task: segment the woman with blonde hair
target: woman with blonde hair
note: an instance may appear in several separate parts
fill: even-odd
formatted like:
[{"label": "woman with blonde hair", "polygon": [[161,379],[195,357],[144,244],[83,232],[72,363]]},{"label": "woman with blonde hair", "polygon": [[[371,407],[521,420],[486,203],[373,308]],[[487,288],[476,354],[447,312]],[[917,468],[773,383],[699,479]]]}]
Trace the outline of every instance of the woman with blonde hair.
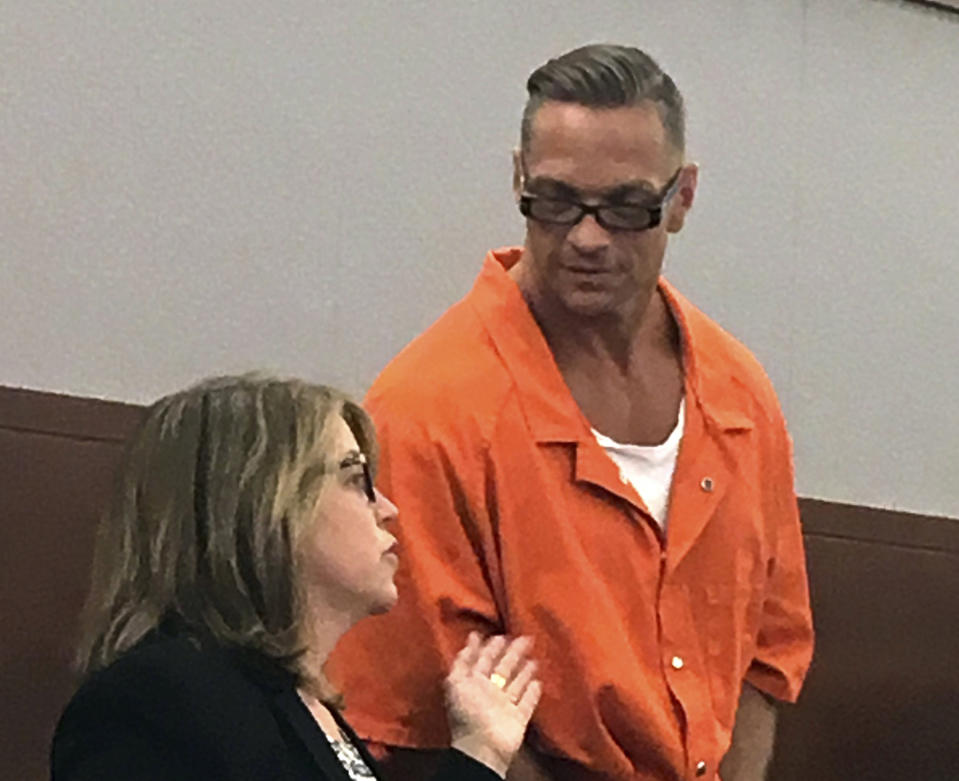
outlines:
[{"label": "woman with blonde hair", "polygon": [[[154,403],[130,443],[120,470],[115,499],[100,526],[78,662],[86,677],[58,723],[51,757],[53,781],[97,779],[377,779],[376,764],[341,715],[341,700],[323,675],[324,662],[339,638],[363,617],[388,610],[398,598],[393,579],[401,553],[387,527],[398,511],[373,485],[377,446],[371,421],[361,408],[335,389],[303,382],[250,376],[213,379]],[[435,779],[502,779],[541,694],[526,639],[471,637],[457,656],[445,684],[451,747]]]}]

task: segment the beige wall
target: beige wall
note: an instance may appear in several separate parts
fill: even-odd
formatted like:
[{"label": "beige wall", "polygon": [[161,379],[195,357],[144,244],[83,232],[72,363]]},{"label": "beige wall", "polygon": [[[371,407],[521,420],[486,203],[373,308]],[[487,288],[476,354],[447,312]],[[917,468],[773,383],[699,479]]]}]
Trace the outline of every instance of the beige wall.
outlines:
[{"label": "beige wall", "polygon": [[667,271],[692,297],[760,354],[779,390],[795,435],[800,489],[808,495],[936,514],[959,515],[959,493],[953,475],[959,431],[952,395],[959,382],[959,316],[952,300],[959,287],[959,156],[954,142],[959,113],[959,21],[899,4],[869,0],[750,0],[577,3],[515,2],[240,0],[75,3],[6,0],[0,20],[0,383],[142,402],[208,373],[262,367],[338,383],[360,393],[390,356],[466,290],[487,247],[522,240],[522,224],[509,199],[509,158],[529,71],[551,54],[589,40],[618,40],[646,46],[672,72],[688,97],[691,153],[703,165],[702,187],[693,220],[671,248]]}]

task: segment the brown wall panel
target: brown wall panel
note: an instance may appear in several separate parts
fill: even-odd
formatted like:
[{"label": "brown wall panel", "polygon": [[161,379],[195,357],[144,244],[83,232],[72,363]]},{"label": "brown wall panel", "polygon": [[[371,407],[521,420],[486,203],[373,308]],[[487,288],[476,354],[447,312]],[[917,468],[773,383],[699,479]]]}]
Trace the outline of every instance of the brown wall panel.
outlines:
[{"label": "brown wall panel", "polygon": [[[817,652],[800,704],[783,709],[771,781],[913,781],[959,779],[959,522],[803,498],[801,502],[817,636]],[[124,439],[143,414],[139,406],[0,387],[0,689],[0,778],[36,781],[47,777],[47,755],[54,722],[76,683],[69,664],[76,639],[78,613],[86,592],[95,523],[108,496]]]},{"label": "brown wall panel", "polygon": [[0,627],[0,778],[34,781],[48,777],[47,757],[52,729],[76,682],[70,666],[77,630],[77,617],[86,592],[96,519],[111,488],[113,473],[122,449],[122,436],[132,428],[142,411],[132,406],[0,388]]},{"label": "brown wall panel", "polygon": [[843,781],[850,778],[874,781],[951,781],[959,777],[959,549],[959,522],[803,499],[802,508],[817,644],[814,662],[798,705],[783,709],[777,737],[777,752],[770,778],[779,781]]}]

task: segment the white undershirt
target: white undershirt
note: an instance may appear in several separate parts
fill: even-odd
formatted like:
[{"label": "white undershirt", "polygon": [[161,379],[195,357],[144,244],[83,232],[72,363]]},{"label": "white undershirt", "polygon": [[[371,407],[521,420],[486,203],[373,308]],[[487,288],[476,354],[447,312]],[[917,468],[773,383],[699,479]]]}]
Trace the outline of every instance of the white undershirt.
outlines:
[{"label": "white undershirt", "polygon": [[684,427],[684,398],[680,403],[676,427],[662,444],[650,446],[619,443],[593,429],[593,433],[597,441],[619,468],[621,481],[632,485],[658,524],[665,532],[670,490]]}]

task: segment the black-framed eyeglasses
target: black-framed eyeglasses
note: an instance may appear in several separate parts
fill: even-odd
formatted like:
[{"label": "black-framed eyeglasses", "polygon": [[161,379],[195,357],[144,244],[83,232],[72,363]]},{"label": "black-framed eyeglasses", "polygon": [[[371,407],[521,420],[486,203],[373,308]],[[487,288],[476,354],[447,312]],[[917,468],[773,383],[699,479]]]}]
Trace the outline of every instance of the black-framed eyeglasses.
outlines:
[{"label": "black-framed eyeglasses", "polygon": [[606,230],[627,231],[641,231],[655,228],[661,223],[665,206],[677,191],[682,170],[680,166],[651,204],[639,204],[633,203],[589,205],[577,200],[549,197],[524,191],[519,200],[519,209],[523,216],[539,222],[570,227],[576,225],[587,215],[592,215],[598,224]]},{"label": "black-framed eyeglasses", "polygon": [[377,501],[377,497],[371,466],[365,454],[357,452],[349,455],[339,465],[340,469],[349,469],[357,467],[361,467],[362,471],[363,490],[366,497],[370,503],[375,504]]}]

